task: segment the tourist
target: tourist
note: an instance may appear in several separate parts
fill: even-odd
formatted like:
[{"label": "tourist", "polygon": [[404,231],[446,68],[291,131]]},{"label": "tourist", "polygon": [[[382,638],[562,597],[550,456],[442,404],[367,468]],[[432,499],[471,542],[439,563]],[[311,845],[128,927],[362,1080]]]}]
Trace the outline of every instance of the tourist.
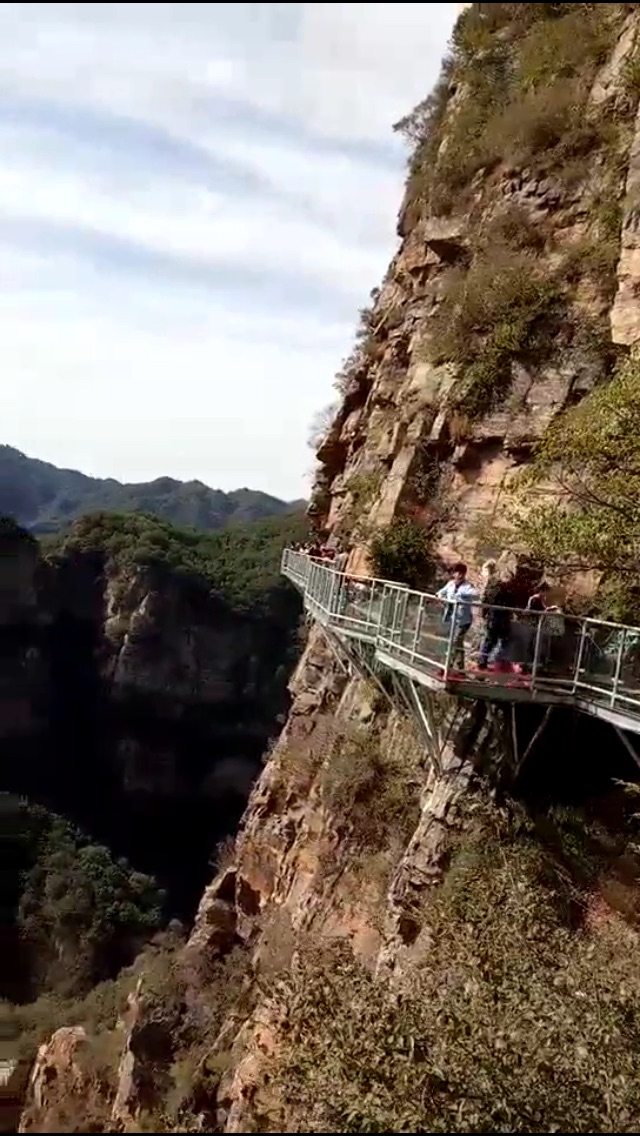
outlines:
[{"label": "tourist", "polygon": [[[546,581],[542,581],[535,592],[528,599],[526,609],[534,617],[529,627],[527,658],[527,667],[532,666],[537,660],[537,666],[544,666],[549,662],[551,625],[546,618],[548,613],[558,613],[562,619],[562,629],[560,633],[564,634],[564,620],[557,605],[549,604],[550,585]],[[555,627],[552,632],[557,633]]]},{"label": "tourist", "polygon": [[450,625],[453,619],[453,631],[451,661],[454,667],[464,671],[465,667],[464,641],[473,621],[473,603],[479,599],[478,591],[467,579],[467,566],[459,561],[452,567],[449,581],[438,591],[437,596],[446,602],[442,622]]},{"label": "tourist", "polygon": [[495,560],[489,560],[483,565],[482,572],[484,583],[482,598],[482,614],[485,624],[485,632],[479,655],[478,669],[487,669],[491,655],[495,650],[495,660],[501,668],[508,662],[511,636],[512,613],[509,609],[511,602],[511,596],[507,582],[500,578]]}]

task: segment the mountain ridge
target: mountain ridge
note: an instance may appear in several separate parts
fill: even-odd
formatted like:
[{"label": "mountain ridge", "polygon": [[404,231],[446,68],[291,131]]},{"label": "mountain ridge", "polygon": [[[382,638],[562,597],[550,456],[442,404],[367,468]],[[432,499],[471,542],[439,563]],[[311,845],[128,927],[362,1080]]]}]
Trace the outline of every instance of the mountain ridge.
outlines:
[{"label": "mountain ridge", "polygon": [[7,444],[0,444],[0,513],[14,517],[19,524],[37,534],[57,531],[86,513],[102,510],[115,511],[148,512],[179,525],[187,525],[207,531],[214,531],[230,523],[257,520],[298,511],[305,503],[301,500],[287,502],[270,494],[244,487],[228,492],[212,488],[196,479],[184,482],[172,477],[162,476],[147,482],[122,482],[114,478],[94,478],[77,470],[64,468],[28,455]]}]

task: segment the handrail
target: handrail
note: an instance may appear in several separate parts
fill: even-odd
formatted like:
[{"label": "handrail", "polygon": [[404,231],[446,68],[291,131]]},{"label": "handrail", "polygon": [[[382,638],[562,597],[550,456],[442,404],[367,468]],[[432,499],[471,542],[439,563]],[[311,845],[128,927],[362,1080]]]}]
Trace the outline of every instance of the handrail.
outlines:
[{"label": "handrail", "polygon": [[[589,617],[483,604],[480,598],[447,601],[431,593],[414,590],[397,582],[353,575],[337,569],[330,563],[287,548],[282,557],[282,572],[300,588],[309,611],[341,632],[372,643],[377,653],[423,673],[445,685],[454,680],[475,684],[481,682],[489,695],[490,686],[514,686],[514,676],[456,666],[463,654],[462,641],[468,637],[470,649],[479,647],[477,632],[485,620],[475,618],[491,610],[511,614],[512,641],[522,656],[524,674],[519,684],[542,698],[554,694],[566,700],[614,709],[628,716],[640,718],[640,628]],[[461,613],[471,618],[469,635],[456,635],[461,625]],[[553,614],[563,624],[559,633],[552,622]],[[637,660],[629,657],[637,649]],[[444,622],[445,610],[451,618]]]}]

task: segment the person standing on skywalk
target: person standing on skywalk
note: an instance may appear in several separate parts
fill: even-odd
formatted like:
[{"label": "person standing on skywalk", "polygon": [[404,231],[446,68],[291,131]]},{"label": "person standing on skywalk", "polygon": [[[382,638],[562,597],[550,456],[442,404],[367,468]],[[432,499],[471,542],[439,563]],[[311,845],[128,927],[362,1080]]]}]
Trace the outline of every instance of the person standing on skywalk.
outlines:
[{"label": "person standing on skywalk", "polygon": [[467,579],[467,566],[459,561],[452,567],[450,579],[437,593],[438,598],[445,601],[443,622],[450,627],[453,621],[453,636],[451,642],[451,657],[450,662],[456,669],[465,670],[465,639],[473,620],[473,604],[479,600],[479,592]]}]

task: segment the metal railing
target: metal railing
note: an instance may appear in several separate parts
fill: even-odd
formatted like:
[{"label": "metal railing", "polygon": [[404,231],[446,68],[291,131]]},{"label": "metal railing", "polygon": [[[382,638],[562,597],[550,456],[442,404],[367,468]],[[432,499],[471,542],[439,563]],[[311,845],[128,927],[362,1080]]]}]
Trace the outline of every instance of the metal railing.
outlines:
[{"label": "metal railing", "polygon": [[[640,719],[640,628],[554,612],[537,613],[520,609],[495,608],[502,614],[510,612],[508,644],[511,665],[503,669],[480,670],[471,660],[480,654],[489,608],[478,600],[450,602],[431,594],[415,591],[395,582],[355,576],[337,571],[331,562],[318,560],[288,548],[283,554],[282,571],[303,593],[305,605],[313,617],[343,633],[373,644],[378,655],[388,662],[397,661],[440,682],[490,687],[521,687],[543,702],[553,695],[562,700],[612,709],[629,718]],[[471,622],[467,633],[458,636],[459,627],[471,616]]]}]

